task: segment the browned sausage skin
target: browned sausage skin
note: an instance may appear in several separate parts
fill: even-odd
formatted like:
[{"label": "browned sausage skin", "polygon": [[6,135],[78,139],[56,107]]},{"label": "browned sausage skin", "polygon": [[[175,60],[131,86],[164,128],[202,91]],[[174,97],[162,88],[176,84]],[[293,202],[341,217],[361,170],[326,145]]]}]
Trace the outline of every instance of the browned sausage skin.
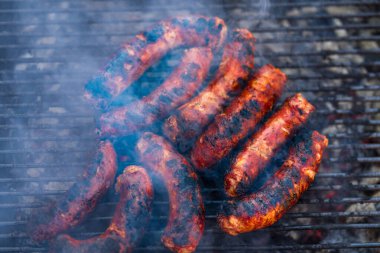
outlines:
[{"label": "browned sausage skin", "polygon": [[212,51],[208,48],[192,48],[186,50],[180,64],[166,80],[163,84],[146,97],[129,105],[116,109],[104,114],[100,118],[100,134],[104,136],[125,135],[133,133],[139,130],[143,129],[152,124],[157,120],[167,116],[171,111],[187,101],[200,89],[210,67],[213,56]]},{"label": "browned sausage skin", "polygon": [[315,108],[299,93],[287,99],[279,110],[251,137],[238,154],[232,165],[230,172],[226,175],[224,183],[226,192],[231,197],[243,194],[247,191],[252,183],[261,171],[263,171],[275,153],[296,131],[301,126],[305,123]]},{"label": "browned sausage skin", "polygon": [[282,166],[263,187],[253,194],[247,195],[240,199],[225,201],[218,216],[218,222],[221,228],[229,234],[234,235],[248,232],[270,226],[279,220],[285,213],[289,209],[296,204],[300,197],[309,187],[312,183],[317,172],[322,158],[323,151],[328,146],[328,141],[326,137],[315,131],[313,133],[302,137],[290,150],[288,157]]},{"label": "browned sausage skin", "polygon": [[74,252],[83,253],[101,253],[105,252],[110,253],[117,253],[132,252],[133,248],[141,237],[147,224],[151,214],[151,208],[153,196],[153,190],[150,178],[144,168],[132,165],[125,168],[124,172],[117,179],[115,187],[116,192],[119,196],[119,200],[115,208],[115,211],[110,224],[106,231],[102,234],[96,237],[83,240],[78,240],[68,235],[60,235],[52,244],[50,251],[52,253],[70,253]]},{"label": "browned sausage skin", "polygon": [[271,65],[266,65],[258,71],[253,79],[249,81],[247,86],[237,98],[235,98],[229,106],[225,108],[224,112],[216,116],[215,121],[209,125],[196,142],[191,152],[191,160],[194,166],[198,169],[204,169],[215,164],[228,154],[238,143],[254,130],[256,125],[273,106],[282,92],[286,79],[285,74]]},{"label": "browned sausage skin", "polygon": [[169,20],[160,22],[144,32],[140,33],[133,39],[125,44],[117,55],[111,61],[106,67],[104,72],[86,84],[85,91],[85,98],[92,100],[102,107],[113,98],[120,94],[136,80],[151,66],[161,58],[169,51],[178,47],[209,47],[215,50],[219,50],[223,45],[227,32],[227,28],[223,20],[217,17],[208,17],[193,15],[195,16],[179,17]]},{"label": "browned sausage skin", "polygon": [[168,223],[165,229],[162,237],[162,241],[165,246],[172,251],[182,253],[193,252],[196,248],[203,234],[205,218],[204,215],[204,208],[199,186],[197,180],[197,176],[193,169],[187,160],[173,149],[170,143],[163,138],[152,133],[146,132],[139,139],[136,146],[136,150],[141,162],[145,164],[148,168],[158,175],[163,179],[169,195],[170,206]]},{"label": "browned sausage skin", "polygon": [[235,29],[232,34],[230,41],[225,46],[222,59],[218,71],[213,79],[210,83],[201,93],[179,108],[176,113],[169,117],[166,121],[163,128],[165,134],[178,148],[182,152],[187,151],[193,143],[195,138],[199,136],[204,128],[211,122],[216,114],[220,112],[225,105],[232,99],[233,95],[237,93],[241,90],[243,85],[248,78],[250,73],[254,66],[254,46],[255,38],[247,29]]},{"label": "browned sausage skin", "polygon": [[100,142],[100,143],[96,157],[96,166],[92,167],[85,171],[83,178],[72,186],[59,204],[53,208],[49,208],[48,213],[38,213],[31,222],[30,226],[32,239],[36,241],[41,241],[50,239],[62,232],[80,223],[95,207],[97,203],[113,183],[117,168],[116,154],[112,144],[108,141]]}]

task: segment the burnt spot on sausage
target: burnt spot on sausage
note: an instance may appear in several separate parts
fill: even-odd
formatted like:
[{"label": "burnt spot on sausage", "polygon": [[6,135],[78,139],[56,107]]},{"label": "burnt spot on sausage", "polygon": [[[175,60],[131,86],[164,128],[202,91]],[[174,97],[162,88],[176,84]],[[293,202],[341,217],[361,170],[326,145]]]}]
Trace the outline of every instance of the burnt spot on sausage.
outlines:
[{"label": "burnt spot on sausage", "polygon": [[250,66],[244,65],[242,67],[244,71],[250,73],[251,71],[252,70]]},{"label": "burnt spot on sausage", "polygon": [[[296,145],[296,148],[298,152],[302,152],[303,153],[307,156],[312,155],[313,151],[313,140],[310,134],[306,134],[308,135],[305,135],[301,138],[299,138],[299,141],[301,141],[301,143]],[[301,145],[302,144],[304,145]]]},{"label": "burnt spot on sausage", "polygon": [[[127,111],[125,114],[125,116],[123,120],[124,121],[128,120],[131,121],[135,122],[136,124],[139,123],[141,124],[144,120],[144,117],[142,117],[148,113],[148,106],[144,106],[142,112],[134,111],[135,110]],[[118,127],[124,127],[122,126],[115,126]]]},{"label": "burnt spot on sausage", "polygon": [[192,63],[187,66],[187,71],[191,72],[195,72],[194,73],[200,69],[201,68],[199,64],[195,63]]},{"label": "burnt spot on sausage", "polygon": [[103,76],[98,76],[89,81],[85,86],[85,90],[89,91],[92,95],[96,97],[109,98],[111,97],[110,93],[108,92],[105,84],[107,81],[105,77]]},{"label": "burnt spot on sausage", "polygon": [[244,79],[240,77],[237,79],[237,84],[238,84],[240,88],[245,86],[245,79]]},{"label": "burnt spot on sausage", "polygon": [[171,160],[170,160],[166,162],[166,166],[170,168],[175,168],[178,164],[178,160],[177,159],[173,159]]},{"label": "burnt spot on sausage", "polygon": [[152,43],[156,42],[159,38],[161,38],[164,33],[164,29],[163,29],[162,25],[158,25],[149,31],[144,32],[143,34],[146,38],[146,42],[148,43]]},{"label": "burnt spot on sausage", "polygon": [[186,19],[185,18],[182,22],[182,26],[185,28],[189,27],[190,23],[190,21]]},{"label": "burnt spot on sausage", "polygon": [[250,111],[252,112],[253,111],[260,111],[260,104],[255,100],[250,100],[248,103],[246,108]]},{"label": "burnt spot on sausage", "polygon": [[173,101],[172,100],[169,96],[165,95],[160,95],[158,99],[159,101],[165,104],[169,104]]},{"label": "burnt spot on sausage", "polygon": [[205,45],[209,45],[210,39],[211,38],[207,37],[205,39]]},{"label": "burnt spot on sausage", "polygon": [[161,145],[153,143],[150,143],[150,146],[149,144],[144,153],[145,154],[149,154],[153,152],[157,152],[162,150],[162,149]]},{"label": "burnt spot on sausage", "polygon": [[301,114],[301,117],[304,113],[304,112],[301,108],[297,107],[297,110],[300,116]]},{"label": "burnt spot on sausage", "polygon": [[193,75],[190,73],[185,73],[187,74],[182,74],[181,77],[183,80],[183,81],[188,82],[192,82],[196,81],[197,77]]},{"label": "burnt spot on sausage", "polygon": [[243,51],[245,54],[250,55],[254,55],[254,51],[252,50],[254,50],[253,43],[244,43],[243,48],[241,51]]},{"label": "burnt spot on sausage", "polygon": [[141,113],[136,114],[136,117],[134,117],[134,120],[139,120],[143,122],[144,116],[146,116],[148,114],[152,114],[156,115],[159,111],[159,108],[156,106],[155,106],[148,104],[144,104],[144,106]]},{"label": "burnt spot on sausage", "polygon": [[231,119],[232,127],[230,127],[230,130],[231,134],[235,134],[240,132],[241,130],[242,124],[240,115],[234,115]]},{"label": "burnt spot on sausage", "polygon": [[204,137],[204,138],[206,142],[210,144],[211,146],[215,147],[216,145],[216,141],[218,138],[219,137],[215,135],[211,135],[211,137],[207,135]]},{"label": "burnt spot on sausage", "polygon": [[216,138],[224,139],[225,138],[230,138],[231,135],[235,135],[241,131],[242,124],[241,119],[242,119],[239,113],[238,115],[234,115],[230,118],[232,119],[223,119],[221,122],[222,127],[223,125],[224,131],[220,133],[219,133],[217,137]]},{"label": "burnt spot on sausage", "polygon": [[[226,215],[233,215],[238,213],[235,213],[235,211],[241,209],[239,208],[240,204],[240,203],[236,201],[231,201],[230,203],[229,201],[225,208],[225,211]],[[242,214],[240,211],[239,214]]]},{"label": "burnt spot on sausage", "polygon": [[266,202],[261,198],[257,198],[256,201],[257,204],[259,208],[259,210],[265,210],[267,205],[266,206]]},{"label": "burnt spot on sausage", "polygon": [[195,24],[195,28],[198,33],[202,32],[206,29],[207,25],[207,20],[203,18],[199,18]]},{"label": "burnt spot on sausage", "polygon": [[148,133],[150,132],[146,133],[143,135],[143,139],[149,141],[150,141],[152,137],[152,133]]},{"label": "burnt spot on sausage", "polygon": [[174,94],[178,96],[182,96],[184,93],[185,89],[176,87],[177,88],[173,88],[172,90]]},{"label": "burnt spot on sausage", "polygon": [[242,201],[241,204],[243,209],[247,216],[253,216],[255,213],[254,208],[253,210],[253,205],[250,203],[246,201]]},{"label": "burnt spot on sausage", "polygon": [[[210,34],[215,35],[220,34],[218,33],[220,32],[219,27],[220,26],[216,27],[215,19],[210,19],[208,23],[208,27]],[[223,27],[220,28],[221,29]]]},{"label": "burnt spot on sausage", "polygon": [[[182,223],[172,227],[174,228],[175,226],[175,231],[174,231],[169,234],[175,234],[177,235],[172,238],[173,239],[173,243],[177,245],[187,245],[188,243],[188,237],[187,233],[182,232],[182,233],[177,232],[180,231],[185,231],[189,230],[187,228],[186,222],[182,222]],[[189,222],[191,222],[190,220]]]},{"label": "burnt spot on sausage", "polygon": [[297,168],[293,168],[290,170],[288,170],[288,174],[292,174],[289,177],[291,180],[298,181],[301,175],[300,174],[299,170]]},{"label": "burnt spot on sausage", "polygon": [[246,119],[250,119],[248,118],[252,117],[252,114],[248,109],[244,108],[240,111],[239,115],[240,113],[240,116]]},{"label": "burnt spot on sausage", "polygon": [[279,180],[279,184],[280,184],[282,188],[287,190],[288,189],[292,189],[294,187],[293,182],[291,177],[285,177],[281,180]]},{"label": "burnt spot on sausage", "polygon": [[[138,37],[133,44],[134,47],[137,51],[141,49],[146,45],[147,41],[145,39]],[[146,35],[142,34],[144,38],[146,37],[144,36]]]},{"label": "burnt spot on sausage", "polygon": [[276,190],[273,191],[269,191],[267,192],[268,194],[268,199],[269,203],[268,204],[272,207],[276,207],[276,205],[280,202],[281,194],[280,196]]},{"label": "burnt spot on sausage", "polygon": [[207,116],[208,122],[212,122],[214,120],[215,116],[214,114],[207,114]]}]

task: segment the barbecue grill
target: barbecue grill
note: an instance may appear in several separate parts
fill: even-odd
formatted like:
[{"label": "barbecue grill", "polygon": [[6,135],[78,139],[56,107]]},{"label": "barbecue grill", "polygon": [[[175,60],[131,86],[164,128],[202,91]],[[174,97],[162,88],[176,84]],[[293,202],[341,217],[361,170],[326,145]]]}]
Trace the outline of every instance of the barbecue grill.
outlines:
[{"label": "barbecue grill", "polygon": [[[290,77],[283,98],[300,91],[318,108],[311,124],[329,137],[330,143],[315,182],[298,203],[276,224],[268,228],[235,237],[224,234],[216,224],[216,211],[224,195],[211,175],[204,175],[201,182],[206,209],[206,227],[204,236],[198,248],[198,252],[259,252],[263,251],[370,252],[380,251],[380,93],[379,56],[380,2],[368,0],[326,1],[187,1],[157,1],[85,0],[81,1],[67,0],[0,0],[0,227],[0,252],[44,252],[48,250],[48,244],[34,245],[25,232],[28,218],[33,211],[62,195],[92,159],[96,147],[95,112],[91,106],[82,100],[83,86],[110,58],[124,41],[153,23],[166,17],[190,14],[218,15],[231,27],[248,27],[257,37],[256,66],[271,63],[283,70]],[[152,221],[142,242],[135,252],[166,252],[160,241],[160,234],[167,218],[168,203],[164,189],[157,189]],[[88,219],[69,233],[81,238],[97,235],[107,227],[115,203],[112,190]],[[174,52],[148,71],[138,83],[143,89],[135,94],[140,97],[166,76],[180,54]],[[119,139],[117,143],[121,160],[127,163],[130,156],[128,145],[129,139]]]}]

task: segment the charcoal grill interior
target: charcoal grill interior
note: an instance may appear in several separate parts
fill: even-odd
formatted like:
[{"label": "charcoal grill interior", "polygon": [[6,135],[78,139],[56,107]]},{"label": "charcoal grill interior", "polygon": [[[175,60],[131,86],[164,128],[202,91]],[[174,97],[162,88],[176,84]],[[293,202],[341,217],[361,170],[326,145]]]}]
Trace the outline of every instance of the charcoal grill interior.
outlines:
[{"label": "charcoal grill interior", "polygon": [[[215,220],[216,211],[223,197],[221,190],[210,179],[210,175],[203,177],[202,185],[206,209],[206,231],[197,252],[266,252],[306,250],[318,252],[375,252],[380,250],[380,94],[379,63],[380,2],[367,0],[327,1],[182,1],[62,0],[0,0],[0,243],[0,252],[44,252],[48,250],[48,244],[36,245],[31,242],[25,232],[30,213],[62,195],[76,179],[92,158],[96,148],[95,113],[90,105],[82,101],[83,86],[110,58],[124,41],[153,23],[166,17],[193,13],[221,16],[230,27],[248,27],[257,37],[256,66],[272,63],[287,73],[289,79],[284,97],[301,91],[318,109],[310,125],[328,136],[330,143],[315,183],[296,206],[289,211],[282,220],[269,228],[235,237],[225,235],[217,226]],[[163,189],[158,189],[153,220],[137,252],[166,252],[159,240],[167,215],[168,204]],[[80,239],[101,233],[109,222],[115,202],[111,191],[85,223],[70,232]],[[145,92],[161,80],[175,63],[175,52],[150,70],[139,82]],[[123,159],[127,162],[130,152],[124,146],[129,140],[120,140],[118,146]]]}]

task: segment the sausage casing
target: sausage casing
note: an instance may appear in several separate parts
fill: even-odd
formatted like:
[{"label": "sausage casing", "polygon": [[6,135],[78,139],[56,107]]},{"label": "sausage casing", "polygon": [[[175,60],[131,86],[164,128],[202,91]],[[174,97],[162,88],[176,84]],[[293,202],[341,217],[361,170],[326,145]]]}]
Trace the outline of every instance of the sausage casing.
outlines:
[{"label": "sausage casing", "polygon": [[297,129],[305,123],[315,108],[299,93],[287,99],[281,107],[247,142],[241,151],[237,154],[236,158],[232,164],[231,169],[227,174],[224,181],[226,193],[232,197],[240,195],[245,193],[261,171],[263,171],[277,150],[295,133]]},{"label": "sausage casing", "polygon": [[92,100],[101,107],[106,106],[110,100],[120,94],[136,80],[151,66],[161,58],[169,51],[178,47],[209,47],[215,50],[221,49],[227,33],[227,28],[223,20],[217,17],[208,17],[193,15],[194,16],[180,17],[158,23],[146,31],[138,34],[135,38],[125,44],[122,48],[106,67],[104,72],[87,83],[85,87],[85,98]]},{"label": "sausage casing", "polygon": [[36,241],[41,241],[50,239],[62,232],[79,224],[95,207],[97,203],[114,182],[117,166],[116,154],[112,144],[108,141],[100,142],[100,143],[96,157],[96,166],[90,168],[83,173],[83,178],[72,186],[61,201],[54,207],[48,208],[47,213],[39,213],[33,219],[30,226],[32,239]]},{"label": "sausage casing", "polygon": [[196,137],[200,135],[202,131],[213,119],[216,114],[221,112],[222,108],[230,101],[234,94],[237,94],[243,87],[248,78],[250,73],[254,66],[254,47],[255,37],[246,29],[235,29],[232,34],[230,41],[225,46],[222,59],[217,72],[214,78],[206,88],[195,97],[185,104],[178,108],[178,110],[166,120],[163,129],[165,134],[177,147],[181,152],[185,152],[190,148]]},{"label": "sausage casing", "polygon": [[315,131],[305,136],[299,137],[297,144],[290,149],[288,157],[280,169],[255,193],[237,199],[225,201],[218,216],[218,222],[221,228],[227,233],[233,235],[248,232],[270,226],[279,220],[285,213],[289,209],[296,204],[300,197],[309,187],[312,183],[317,172],[322,158],[323,151],[328,146],[328,141],[326,137]]},{"label": "sausage casing", "polygon": [[238,143],[254,130],[255,126],[263,117],[267,112],[271,110],[277,99],[280,95],[284,86],[286,79],[285,74],[271,65],[266,65],[258,71],[253,79],[251,79],[240,95],[233,100],[230,105],[226,107],[223,113],[217,115],[215,119],[200,136],[191,151],[191,160],[194,166],[198,169],[203,169],[211,166],[215,164],[228,154]]},{"label": "sausage casing", "polygon": [[151,214],[151,209],[153,197],[153,190],[150,178],[144,168],[132,165],[125,168],[124,172],[117,179],[115,187],[116,192],[119,196],[119,200],[117,204],[110,224],[106,231],[99,236],[83,240],[78,240],[68,235],[60,235],[52,244],[50,251],[52,253],[70,253],[74,252],[83,253],[94,253],[98,252],[117,253],[132,252],[134,247],[141,237],[148,222]]},{"label": "sausage casing", "polygon": [[162,241],[165,246],[172,251],[184,253],[189,252],[193,252],[196,248],[203,234],[205,218],[204,215],[204,207],[197,180],[197,176],[190,164],[184,157],[174,150],[170,143],[163,138],[152,133],[146,132],[141,136],[136,145],[136,151],[141,162],[145,164],[147,168],[154,172],[162,178],[168,191],[170,206],[168,223],[165,229],[162,237]]},{"label": "sausage casing", "polygon": [[185,51],[180,64],[162,84],[150,94],[142,99],[128,105],[113,110],[100,116],[100,134],[103,136],[109,136],[125,134],[130,134],[145,128],[153,123],[158,119],[168,116],[170,112],[190,99],[202,85],[210,67],[213,56],[212,51],[208,48],[192,48]]}]

